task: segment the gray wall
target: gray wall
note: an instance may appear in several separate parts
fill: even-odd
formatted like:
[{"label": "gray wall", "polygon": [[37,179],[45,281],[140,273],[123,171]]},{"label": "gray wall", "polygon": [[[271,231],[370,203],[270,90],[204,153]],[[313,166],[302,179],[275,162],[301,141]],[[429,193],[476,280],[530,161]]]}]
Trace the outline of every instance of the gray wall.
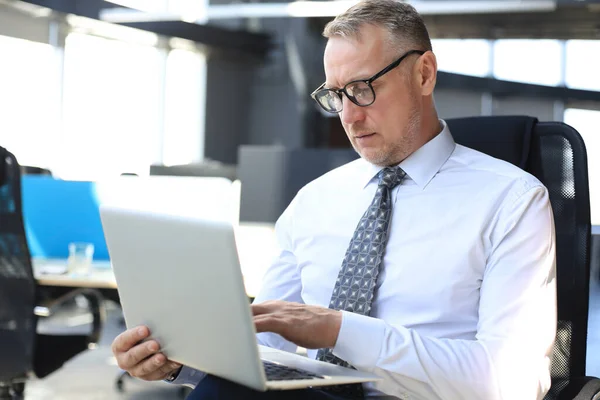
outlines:
[{"label": "gray wall", "polygon": [[248,144],[265,145],[279,145],[292,148],[302,146],[302,137],[304,112],[298,100],[298,96],[289,72],[290,65],[287,60],[286,47],[286,36],[293,35],[293,25],[299,24],[286,24],[284,20],[270,19],[261,23],[262,29],[272,33],[275,46],[270,53],[265,63],[257,70],[252,83],[252,94],[251,94]]},{"label": "gray wall", "polygon": [[242,183],[240,210],[240,220],[250,222],[275,222],[303,186],[327,172],[358,158],[357,153],[351,149],[288,149],[281,146],[242,146],[240,150],[238,176]]},{"label": "gray wall", "polygon": [[[493,115],[519,115],[525,113],[528,115],[536,117],[542,121],[550,121],[555,120],[555,102],[547,99],[525,98],[506,97],[499,98],[497,97],[493,99],[492,105]],[[562,115],[560,115],[560,119],[562,120]]]},{"label": "gray wall", "polygon": [[445,89],[437,89],[435,92],[434,97],[440,118],[455,118],[480,115],[482,110],[482,94],[464,91]]},{"label": "gray wall", "polygon": [[321,82],[324,77],[322,62],[324,42],[318,33],[308,27],[309,20],[297,18],[293,19],[267,19],[260,22],[262,30],[272,33],[275,43],[275,47],[266,63],[257,72],[253,82],[248,143],[260,145],[278,144],[290,148],[300,148],[306,145],[306,132],[310,124],[312,105],[309,95]]},{"label": "gray wall", "polygon": [[530,97],[493,97],[486,93],[482,92],[442,89],[437,88],[435,92],[435,100],[438,111],[441,118],[447,118],[464,117],[482,115],[527,115],[536,117],[540,120],[545,121],[562,120],[563,116],[564,106],[560,101],[554,101],[550,99],[542,99]]},{"label": "gray wall", "polygon": [[226,163],[237,163],[237,150],[239,145],[247,142],[250,110],[249,103],[251,96],[251,83],[255,67],[251,61],[212,56],[208,58],[207,65],[205,130],[205,157]]},{"label": "gray wall", "polygon": [[[244,144],[263,145],[280,145],[286,148],[301,148],[307,145],[307,130],[312,126],[314,105],[309,95],[320,83],[324,77],[322,62],[324,43],[319,34],[307,28],[308,19],[267,19],[256,23],[260,29],[273,35],[274,46],[264,61],[237,59],[232,55],[227,58],[209,57],[207,73],[207,93],[205,157],[228,163],[237,163],[237,147]],[[230,20],[228,28],[234,25]]]}]

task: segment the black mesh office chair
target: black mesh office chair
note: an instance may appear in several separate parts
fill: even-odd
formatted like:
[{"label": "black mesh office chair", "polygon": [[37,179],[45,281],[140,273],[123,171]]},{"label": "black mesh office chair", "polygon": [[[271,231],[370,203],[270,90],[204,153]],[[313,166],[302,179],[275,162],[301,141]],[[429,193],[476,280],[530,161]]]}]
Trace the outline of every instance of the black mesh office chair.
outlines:
[{"label": "black mesh office chair", "polygon": [[568,125],[557,122],[538,122],[536,118],[516,116],[477,117],[446,120],[456,142],[512,163],[536,176],[548,189],[554,215],[556,233],[558,312],[558,328],[552,363],[552,386],[545,399],[572,399],[583,400],[600,399],[600,379],[585,376],[589,297],[591,228],[587,157],[584,143],[578,132]]},{"label": "black mesh office chair", "polygon": [[[85,289],[74,290],[42,305],[38,305],[39,291],[34,278],[29,250],[25,234],[22,212],[21,196],[20,167],[15,156],[0,146],[0,399],[17,399],[22,398],[27,377],[33,374],[41,378],[53,372],[75,355],[87,349],[90,344],[98,342],[105,315],[105,311],[101,295],[93,290]],[[38,317],[49,317],[60,306],[77,295],[83,295],[88,301],[93,318],[92,331],[90,335],[44,335],[36,333]]]}]

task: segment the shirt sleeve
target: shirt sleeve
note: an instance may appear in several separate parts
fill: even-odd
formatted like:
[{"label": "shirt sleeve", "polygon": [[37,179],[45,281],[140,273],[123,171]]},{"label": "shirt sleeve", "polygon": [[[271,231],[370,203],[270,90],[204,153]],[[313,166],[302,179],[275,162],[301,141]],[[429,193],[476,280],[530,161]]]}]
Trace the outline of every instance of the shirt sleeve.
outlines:
[{"label": "shirt sleeve", "polygon": [[206,377],[206,374],[191,367],[183,366],[177,377],[172,381],[168,382],[177,385],[183,385],[193,387],[197,386],[204,377]]},{"label": "shirt sleeve", "polygon": [[402,396],[408,390],[417,398],[453,400],[468,399],[504,400],[523,399],[542,399],[550,386],[550,363],[556,328],[555,237],[552,213],[546,188],[535,185],[502,210],[480,288],[479,321],[475,340],[444,339],[424,336],[414,330],[390,325],[378,319],[344,311],[340,332],[333,353],[358,368],[385,376],[388,387],[376,387],[383,392]]}]

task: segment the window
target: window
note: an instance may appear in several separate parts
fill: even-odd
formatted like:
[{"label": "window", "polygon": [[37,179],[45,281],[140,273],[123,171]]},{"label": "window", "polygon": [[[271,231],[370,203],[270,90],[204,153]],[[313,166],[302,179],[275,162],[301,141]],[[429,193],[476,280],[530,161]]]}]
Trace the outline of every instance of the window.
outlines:
[{"label": "window", "polygon": [[163,147],[163,162],[167,165],[184,164],[201,161],[204,154],[204,125],[206,74],[206,61],[204,55],[200,53],[181,49],[175,49],[170,52],[167,62],[165,108],[165,131]]},{"label": "window", "polygon": [[162,93],[161,82],[161,59],[159,51],[155,47],[139,45],[78,33],[72,33],[67,36],[65,50],[64,107],[64,130],[56,167],[57,175],[65,179],[96,180],[126,173],[149,174],[149,165],[156,161],[157,148],[160,144],[162,113],[160,98]]},{"label": "window", "polygon": [[536,40],[504,39],[495,41],[494,50],[494,76],[499,79],[552,86],[556,86],[561,84],[562,74],[562,46],[560,42],[556,40]]},{"label": "window", "polygon": [[2,36],[0,36],[0,53],[2,57],[0,64],[0,106],[2,113],[0,120],[0,145],[11,151],[22,165],[30,165],[48,168],[51,164],[56,145],[60,108],[60,75],[55,51],[50,45]]},{"label": "window", "polygon": [[579,131],[585,142],[587,153],[590,188],[591,213],[592,225],[600,225],[600,135],[598,131],[598,126],[600,126],[600,111],[597,111],[571,108],[565,110],[564,117],[564,122],[572,126]]},{"label": "window", "polygon": [[568,87],[580,89],[600,91],[600,57],[600,40],[571,40],[566,42],[566,63],[565,80]]},{"label": "window", "polygon": [[432,41],[433,51],[437,57],[439,70],[449,72],[468,75],[479,76],[487,76],[490,72],[490,55],[491,47],[489,41],[476,39],[434,39]]}]

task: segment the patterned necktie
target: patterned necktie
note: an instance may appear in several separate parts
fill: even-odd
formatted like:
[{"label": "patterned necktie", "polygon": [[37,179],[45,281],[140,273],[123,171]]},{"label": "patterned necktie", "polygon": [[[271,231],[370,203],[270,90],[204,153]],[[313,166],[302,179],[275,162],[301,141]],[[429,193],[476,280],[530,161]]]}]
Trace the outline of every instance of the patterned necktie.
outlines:
[{"label": "patterned necktie", "polygon": [[[393,188],[400,184],[406,174],[401,168],[397,167],[392,168],[388,167],[378,172],[379,182],[376,194],[371,204],[359,222],[345,255],[332,295],[329,308],[369,315],[379,272],[382,262],[387,241],[392,205],[391,192]],[[327,348],[318,350],[317,359],[339,365],[352,368],[352,366],[332,354],[332,349]],[[362,385],[356,385],[344,385],[333,391],[353,397],[362,397]],[[332,387],[325,390],[331,391]]]}]

